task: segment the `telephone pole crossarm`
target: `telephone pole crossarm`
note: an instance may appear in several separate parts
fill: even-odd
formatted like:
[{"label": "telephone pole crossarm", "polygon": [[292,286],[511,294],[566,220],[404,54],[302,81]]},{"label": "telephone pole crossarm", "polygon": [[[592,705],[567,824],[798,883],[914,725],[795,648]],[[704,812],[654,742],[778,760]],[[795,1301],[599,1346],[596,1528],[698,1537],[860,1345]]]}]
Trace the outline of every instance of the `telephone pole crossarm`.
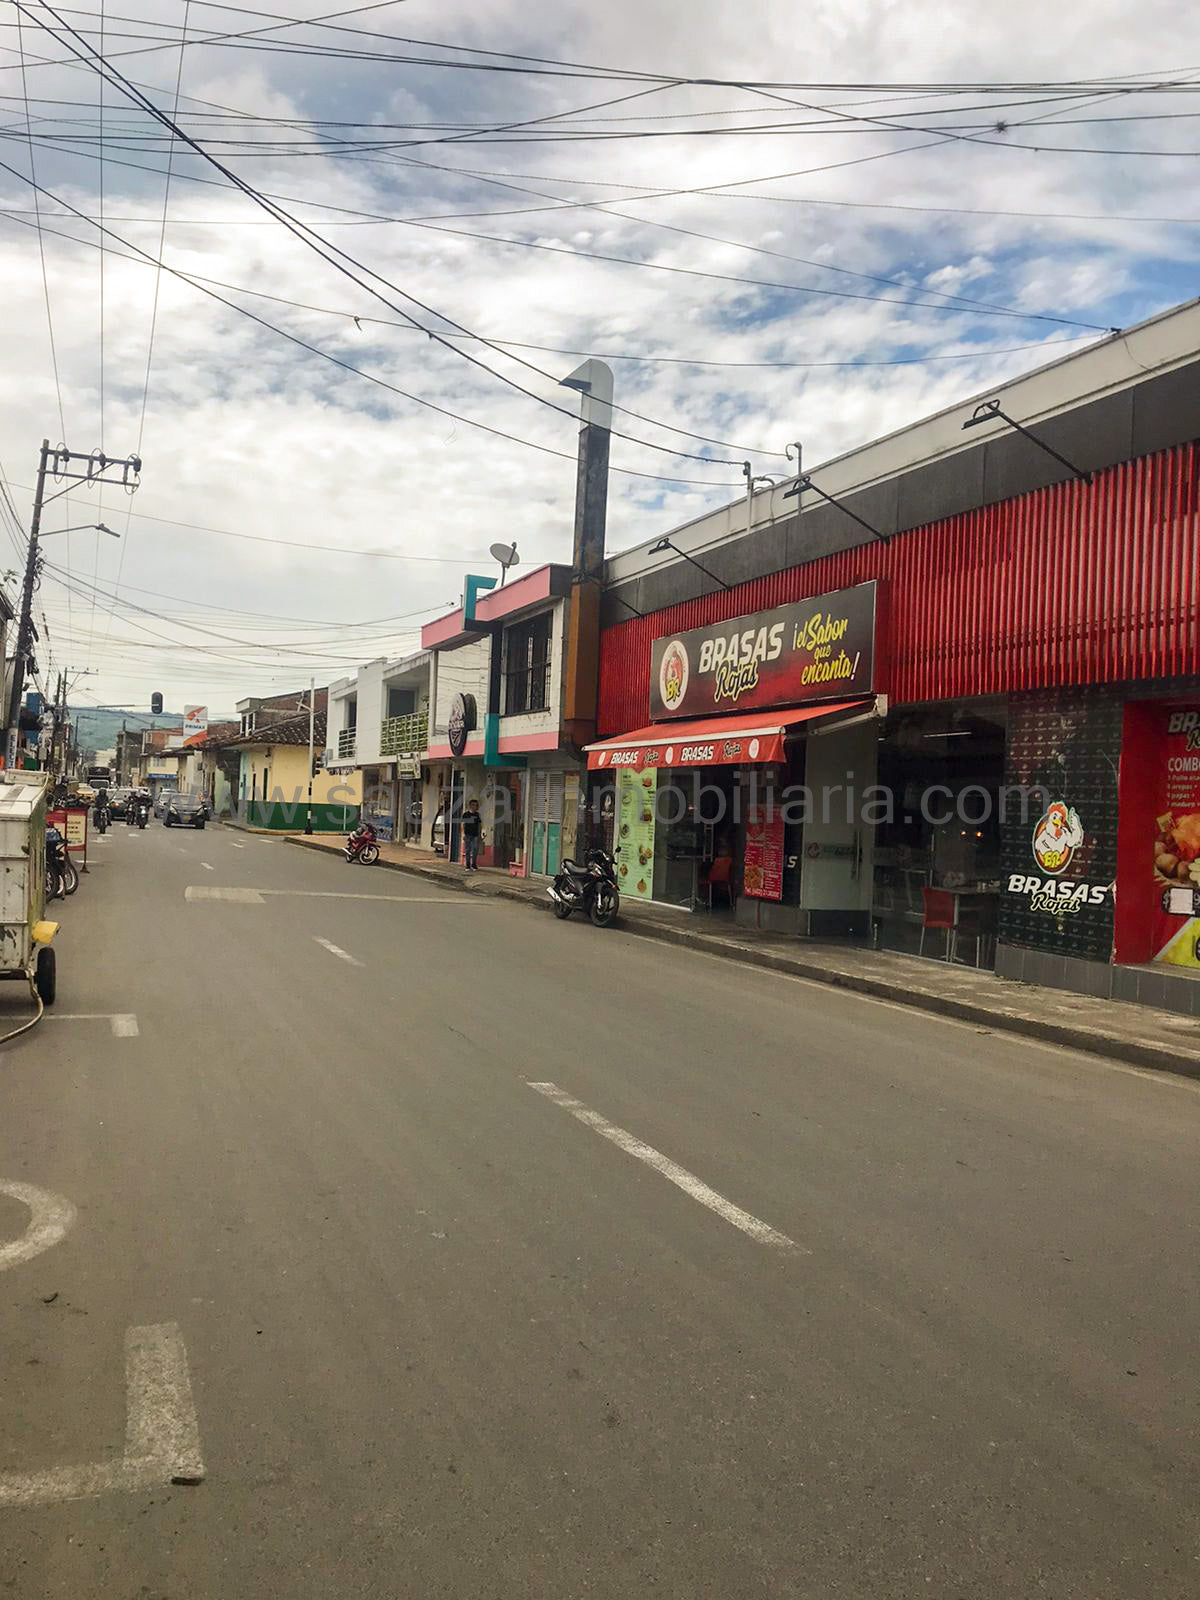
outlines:
[{"label": "telephone pole crossarm", "polygon": [[[41,569],[39,543],[43,508],[78,483],[96,486],[120,484],[130,495],[139,487],[142,459],[135,454],[125,458],[109,458],[101,450],[84,457],[61,444],[52,448],[47,438],[41,444],[22,593],[21,605],[8,706],[5,765],[9,770],[15,765],[19,740],[20,712],[35,632],[32,615],[33,597],[38,585]],[[46,491],[47,475],[67,485],[48,497]],[[70,471],[72,461],[87,462],[85,472]],[[120,477],[106,477],[110,470],[120,472]]]}]

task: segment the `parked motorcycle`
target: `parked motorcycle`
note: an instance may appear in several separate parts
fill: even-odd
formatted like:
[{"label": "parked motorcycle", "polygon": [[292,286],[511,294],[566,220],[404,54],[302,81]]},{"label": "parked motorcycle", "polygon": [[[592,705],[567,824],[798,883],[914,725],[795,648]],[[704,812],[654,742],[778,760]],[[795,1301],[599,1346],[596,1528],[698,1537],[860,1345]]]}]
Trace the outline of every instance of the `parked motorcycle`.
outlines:
[{"label": "parked motorcycle", "polygon": [[46,873],[46,896],[48,900],[73,894],[79,886],[79,873],[68,852],[64,836],[56,826],[48,825],[46,829],[45,863]]},{"label": "parked motorcycle", "polygon": [[614,921],[619,911],[620,899],[614,857],[603,849],[588,850],[583,865],[567,859],[562,861],[553,884],[547,891],[554,903],[554,915],[564,921],[575,909],[586,911],[595,927],[607,927]]},{"label": "parked motorcycle", "polygon": [[361,822],[349,836],[343,852],[347,863],[358,862],[365,865],[373,864],[379,860],[380,851],[375,830],[369,823]]}]

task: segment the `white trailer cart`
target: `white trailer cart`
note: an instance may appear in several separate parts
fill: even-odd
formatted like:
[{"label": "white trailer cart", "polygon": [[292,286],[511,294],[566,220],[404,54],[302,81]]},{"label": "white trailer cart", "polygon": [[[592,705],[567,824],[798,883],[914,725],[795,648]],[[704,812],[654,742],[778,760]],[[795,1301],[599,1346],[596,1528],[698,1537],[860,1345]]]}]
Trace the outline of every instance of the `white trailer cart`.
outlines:
[{"label": "white trailer cart", "polygon": [[46,881],[45,848],[47,789],[41,773],[14,773],[0,784],[0,977],[22,977],[32,983],[45,1006],[53,1005],[56,985],[55,954],[51,944],[59,925],[44,918]]}]

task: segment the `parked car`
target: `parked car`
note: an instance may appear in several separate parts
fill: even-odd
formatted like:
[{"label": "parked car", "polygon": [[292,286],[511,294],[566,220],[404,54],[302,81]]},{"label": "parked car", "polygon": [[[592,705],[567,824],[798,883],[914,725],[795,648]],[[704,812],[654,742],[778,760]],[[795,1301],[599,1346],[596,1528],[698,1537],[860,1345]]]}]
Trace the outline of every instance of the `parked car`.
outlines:
[{"label": "parked car", "polygon": [[166,808],[163,820],[165,826],[188,825],[201,829],[205,826],[208,815],[207,808],[202,797],[197,795],[187,795],[176,793],[171,798]]},{"label": "parked car", "polygon": [[153,807],[153,813],[156,818],[161,820],[165,815],[169,802],[176,797],[178,792],[173,789],[160,789],[155,797]]}]

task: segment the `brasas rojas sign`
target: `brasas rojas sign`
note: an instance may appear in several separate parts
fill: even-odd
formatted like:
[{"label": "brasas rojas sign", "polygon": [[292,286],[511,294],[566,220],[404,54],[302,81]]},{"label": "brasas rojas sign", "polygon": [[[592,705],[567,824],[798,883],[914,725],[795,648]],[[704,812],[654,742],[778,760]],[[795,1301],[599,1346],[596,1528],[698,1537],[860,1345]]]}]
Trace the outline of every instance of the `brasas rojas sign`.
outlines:
[{"label": "brasas rojas sign", "polygon": [[655,640],[652,649],[650,712],[652,719],[696,716],[872,693],[875,686],[876,583],[869,583]]}]

